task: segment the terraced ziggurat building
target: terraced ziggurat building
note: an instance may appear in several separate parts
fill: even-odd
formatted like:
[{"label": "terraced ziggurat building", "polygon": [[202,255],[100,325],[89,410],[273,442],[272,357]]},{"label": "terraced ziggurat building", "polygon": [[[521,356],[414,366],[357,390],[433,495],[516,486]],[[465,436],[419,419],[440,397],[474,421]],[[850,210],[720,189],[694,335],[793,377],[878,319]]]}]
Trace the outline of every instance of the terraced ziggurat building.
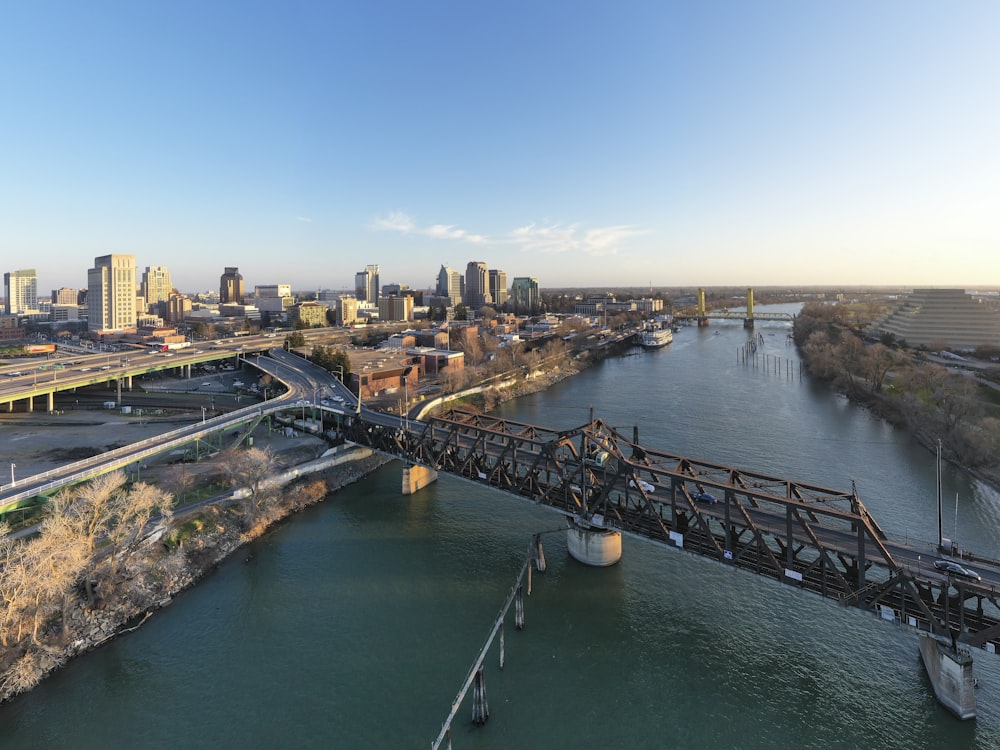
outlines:
[{"label": "terraced ziggurat building", "polygon": [[915,289],[889,315],[873,324],[873,328],[878,335],[890,333],[910,346],[925,346],[937,349],[972,349],[982,346],[1000,346],[1000,315],[960,289]]}]

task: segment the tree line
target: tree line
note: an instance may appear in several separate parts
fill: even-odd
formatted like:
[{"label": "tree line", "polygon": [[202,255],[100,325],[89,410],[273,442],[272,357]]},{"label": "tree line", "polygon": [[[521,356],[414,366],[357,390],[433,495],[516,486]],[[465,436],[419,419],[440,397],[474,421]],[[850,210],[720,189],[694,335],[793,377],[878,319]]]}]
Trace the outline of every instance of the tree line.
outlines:
[{"label": "tree line", "polygon": [[905,349],[892,341],[866,341],[861,328],[849,324],[847,312],[839,306],[807,302],[795,320],[793,336],[806,368],[814,376],[830,383],[853,400],[866,405],[894,424],[907,428],[923,443],[930,446],[940,440],[946,454],[962,465],[974,469],[994,469],[1000,450],[1000,414],[997,403],[1000,398],[971,372],[959,371],[924,359],[920,353]]}]

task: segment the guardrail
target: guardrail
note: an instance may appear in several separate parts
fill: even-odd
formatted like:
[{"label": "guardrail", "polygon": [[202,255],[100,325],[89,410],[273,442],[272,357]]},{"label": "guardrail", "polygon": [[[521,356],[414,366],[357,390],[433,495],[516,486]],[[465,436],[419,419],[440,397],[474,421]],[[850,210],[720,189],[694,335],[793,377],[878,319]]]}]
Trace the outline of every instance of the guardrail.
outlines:
[{"label": "guardrail", "polygon": [[[0,486],[0,493],[5,493],[15,489],[19,485],[25,486],[23,490],[0,498],[0,513],[4,512],[19,501],[36,496],[94,475],[93,468],[100,465],[103,469],[112,470],[199,438],[205,434],[240,424],[255,416],[272,413],[297,405],[298,391],[286,382],[282,381],[289,389],[287,393],[263,405],[254,405],[193,425],[189,425],[69,464],[37,474],[7,485]],[[268,368],[259,361],[250,363],[267,372]],[[38,485],[39,481],[56,476],[60,478]],[[276,372],[268,374],[278,377]]]},{"label": "guardrail", "polygon": [[[31,485],[28,489],[3,497],[0,501],[0,512],[4,512],[12,505],[22,500],[39,495],[94,475],[94,468],[99,466],[104,471],[109,471],[163,452],[198,439],[204,435],[241,424],[257,416],[286,409],[295,403],[282,401],[281,403],[265,407],[257,406],[248,408],[192,426],[184,427],[150,438],[56,469],[50,470],[20,481]],[[57,475],[58,479],[38,485],[38,480]],[[11,489],[16,483],[0,489],[4,491]]]}]

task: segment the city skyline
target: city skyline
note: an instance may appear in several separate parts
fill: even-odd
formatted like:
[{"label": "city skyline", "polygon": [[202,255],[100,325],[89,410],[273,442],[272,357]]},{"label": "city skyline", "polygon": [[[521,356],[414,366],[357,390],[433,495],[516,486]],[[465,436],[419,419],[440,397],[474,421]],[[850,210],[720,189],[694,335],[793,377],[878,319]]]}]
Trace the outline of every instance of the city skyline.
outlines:
[{"label": "city skyline", "polygon": [[997,286],[1000,104],[990,95],[999,71],[992,38],[1000,6],[977,2],[945,7],[924,2],[814,6],[783,2],[740,5],[634,2],[605,7],[516,3],[503,8],[395,4],[351,7],[299,3],[138,6],[125,15],[110,7],[16,5],[8,14],[10,36],[0,55],[8,74],[7,116],[0,126],[8,147],[0,200],[4,270],[36,268],[40,290],[85,287],[90,260],[109,254],[135,254],[139,266],[166,266],[176,287],[186,293],[213,289],[224,266],[239,266],[249,287],[287,282],[297,290],[351,289],[356,271],[378,262],[382,281],[432,289],[440,265],[461,269],[475,257],[513,277],[536,276],[546,288],[812,285]]}]

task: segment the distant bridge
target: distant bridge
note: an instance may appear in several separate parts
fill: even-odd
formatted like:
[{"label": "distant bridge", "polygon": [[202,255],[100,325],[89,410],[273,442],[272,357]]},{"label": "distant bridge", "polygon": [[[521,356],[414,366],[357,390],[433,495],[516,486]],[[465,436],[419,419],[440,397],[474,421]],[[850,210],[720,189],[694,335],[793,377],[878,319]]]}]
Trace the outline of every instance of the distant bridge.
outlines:
[{"label": "distant bridge", "polygon": [[747,288],[746,307],[746,312],[731,312],[727,309],[712,311],[706,310],[705,289],[699,287],[697,309],[694,314],[679,314],[674,317],[681,320],[696,320],[699,326],[707,325],[710,319],[742,320],[745,328],[753,328],[756,320],[793,322],[794,316],[788,313],[781,313],[769,312],[759,313],[754,311],[754,293],[752,288]]}]

